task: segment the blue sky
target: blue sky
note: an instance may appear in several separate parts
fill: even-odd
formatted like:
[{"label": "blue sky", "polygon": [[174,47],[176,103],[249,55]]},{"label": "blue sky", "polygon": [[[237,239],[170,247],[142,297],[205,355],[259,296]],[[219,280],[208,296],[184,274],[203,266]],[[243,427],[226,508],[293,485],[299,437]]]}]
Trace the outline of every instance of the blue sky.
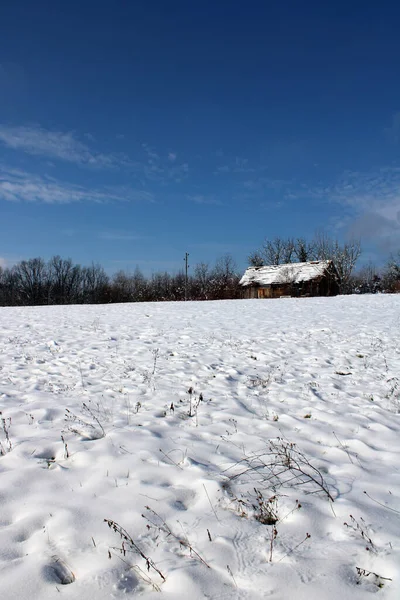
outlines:
[{"label": "blue sky", "polygon": [[64,2],[4,0],[0,6],[0,264],[9,265],[25,257],[60,255],[81,263],[100,262],[110,272],[140,266],[144,272],[181,269],[185,251],[189,251],[191,263],[211,261],[229,251],[242,269],[248,254],[270,236],[311,236],[320,228],[342,239],[352,235],[361,236],[365,260],[381,261],[400,246],[400,11],[398,2],[309,2],[134,0]]}]

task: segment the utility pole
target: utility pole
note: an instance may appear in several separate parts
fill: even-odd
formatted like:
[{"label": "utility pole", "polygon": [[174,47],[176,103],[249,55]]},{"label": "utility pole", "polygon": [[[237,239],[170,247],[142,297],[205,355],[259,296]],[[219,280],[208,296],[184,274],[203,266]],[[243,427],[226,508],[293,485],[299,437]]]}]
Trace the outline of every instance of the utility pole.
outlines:
[{"label": "utility pole", "polygon": [[187,301],[187,296],[188,278],[188,267],[189,269],[188,260],[189,253],[187,252],[186,251],[184,260],[185,262],[185,301]]}]

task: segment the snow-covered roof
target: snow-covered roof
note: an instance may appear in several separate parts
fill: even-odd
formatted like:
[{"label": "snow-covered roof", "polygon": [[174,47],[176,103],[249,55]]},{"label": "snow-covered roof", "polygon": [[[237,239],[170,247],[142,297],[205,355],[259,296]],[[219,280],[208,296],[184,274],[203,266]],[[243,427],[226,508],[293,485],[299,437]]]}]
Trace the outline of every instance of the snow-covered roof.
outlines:
[{"label": "snow-covered roof", "polygon": [[331,260],[315,261],[265,266],[259,267],[248,267],[240,281],[240,285],[244,286],[253,285],[267,285],[283,283],[298,283],[312,280],[323,275],[332,264]]}]

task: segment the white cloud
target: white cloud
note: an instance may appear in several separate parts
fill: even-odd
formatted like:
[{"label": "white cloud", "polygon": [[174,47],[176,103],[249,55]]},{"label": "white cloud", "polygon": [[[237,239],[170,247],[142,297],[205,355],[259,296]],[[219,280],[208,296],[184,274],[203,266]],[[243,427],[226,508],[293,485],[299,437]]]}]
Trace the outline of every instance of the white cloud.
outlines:
[{"label": "white cloud", "polygon": [[6,257],[2,256],[1,258],[0,256],[0,268],[4,269],[9,268],[13,266],[21,260],[22,260],[21,257],[9,257],[11,256]]},{"label": "white cloud", "polygon": [[[6,146],[15,150],[21,150],[28,154],[47,157],[52,159],[56,159],[87,166],[102,168],[112,168],[121,165],[129,164],[129,159],[124,155],[95,153],[89,146],[78,139],[73,132],[50,131],[38,126],[24,126],[12,127],[0,124],[0,141]],[[89,134],[85,134],[85,137],[93,141],[95,139]]]},{"label": "white cloud", "polygon": [[146,164],[141,164],[138,168],[147,180],[148,180],[165,185],[172,183],[170,182],[180,183],[188,177],[189,173],[189,165],[186,163],[176,164],[177,153],[169,153],[166,159],[161,157],[152,147],[144,143],[142,146],[147,158]]},{"label": "white cloud", "polygon": [[260,193],[269,190],[273,190],[281,192],[289,189],[294,186],[294,183],[288,180],[279,179],[268,177],[263,176],[253,179],[244,181],[243,186],[247,191]]},{"label": "white cloud", "polygon": [[223,166],[218,166],[216,169],[215,174],[228,173],[232,170],[231,169],[228,165],[221,165]]},{"label": "white cloud", "polygon": [[231,173],[254,173],[258,170],[253,167],[249,166],[249,159],[240,157],[236,156],[233,163],[221,165],[216,167],[214,174],[217,175]]},{"label": "white cloud", "polygon": [[384,167],[368,173],[346,171],[335,185],[323,187],[313,190],[306,190],[307,195],[330,200],[350,209],[354,217],[348,216],[344,221],[352,231],[363,239],[373,240],[381,246],[389,248],[399,243],[400,227],[400,167]]},{"label": "white cloud", "polygon": [[396,167],[385,167],[371,173],[364,173],[347,171],[334,186],[320,189],[318,193],[328,196],[335,201],[352,207],[360,211],[368,211],[375,212],[388,219],[398,220],[400,208],[400,168]]},{"label": "white cloud", "polygon": [[187,195],[188,200],[189,200],[197,204],[210,205],[221,205],[222,203],[220,200],[215,197],[211,195],[211,196],[200,194],[196,194],[194,195]]},{"label": "white cloud", "polygon": [[139,240],[148,239],[144,236],[135,234],[127,232],[121,231],[104,231],[100,232],[98,236],[100,239],[112,241],[135,241]]},{"label": "white cloud", "polygon": [[66,183],[47,176],[40,176],[17,169],[12,169],[0,165],[0,199],[13,202],[23,201],[28,202],[36,202],[48,204],[64,204],[87,201],[97,202],[120,201],[141,201],[154,202],[154,196],[148,192],[127,187],[111,187],[100,189],[90,189],[82,186]]},{"label": "white cloud", "polygon": [[79,230],[74,228],[65,228],[67,229],[62,229],[60,232],[61,234],[69,237],[73,237],[79,233]]},{"label": "white cloud", "polygon": [[152,164],[160,159],[159,155],[155,152],[155,150],[145,143],[144,144],[143,142],[142,147],[147,155],[149,164]]},{"label": "white cloud", "polygon": [[183,163],[179,165],[175,165],[169,169],[168,170],[168,179],[173,181],[177,183],[181,182],[187,178],[189,174],[189,166],[187,163]]},{"label": "white cloud", "polygon": [[39,126],[19,126],[13,127],[0,124],[0,143],[11,149],[36,156],[42,156],[49,160],[60,160],[81,166],[102,169],[112,169],[121,168],[131,173],[140,181],[150,181],[163,184],[179,183],[188,177],[189,167],[187,163],[176,163],[177,154],[172,152],[162,159],[158,152],[147,144],[141,144],[145,155],[136,160],[132,159],[124,153],[104,153],[96,152],[88,143],[95,143],[95,137],[89,133],[85,133],[84,136],[88,142],[81,141],[74,132],[51,131]]}]

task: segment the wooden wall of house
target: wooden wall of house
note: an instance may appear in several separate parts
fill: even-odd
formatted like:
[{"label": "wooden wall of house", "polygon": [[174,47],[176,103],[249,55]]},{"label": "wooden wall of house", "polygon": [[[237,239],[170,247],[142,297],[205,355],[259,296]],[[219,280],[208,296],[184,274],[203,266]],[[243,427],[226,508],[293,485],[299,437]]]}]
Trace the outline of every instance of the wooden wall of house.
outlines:
[{"label": "wooden wall of house", "polygon": [[243,289],[243,298],[246,299],[251,299],[258,298],[258,289],[260,289],[256,286],[248,286]]},{"label": "wooden wall of house", "polygon": [[291,295],[290,290],[288,285],[282,285],[278,287],[275,286],[261,287],[258,290],[258,298],[278,298],[285,295]]},{"label": "wooden wall of house", "polygon": [[332,296],[339,293],[339,287],[337,281],[331,277],[325,276],[320,278],[304,282],[300,285],[293,285],[289,283],[285,284],[278,284],[264,287],[260,286],[249,286],[243,290],[243,297],[248,299],[255,298],[278,298],[284,296],[300,297],[305,296]]}]

